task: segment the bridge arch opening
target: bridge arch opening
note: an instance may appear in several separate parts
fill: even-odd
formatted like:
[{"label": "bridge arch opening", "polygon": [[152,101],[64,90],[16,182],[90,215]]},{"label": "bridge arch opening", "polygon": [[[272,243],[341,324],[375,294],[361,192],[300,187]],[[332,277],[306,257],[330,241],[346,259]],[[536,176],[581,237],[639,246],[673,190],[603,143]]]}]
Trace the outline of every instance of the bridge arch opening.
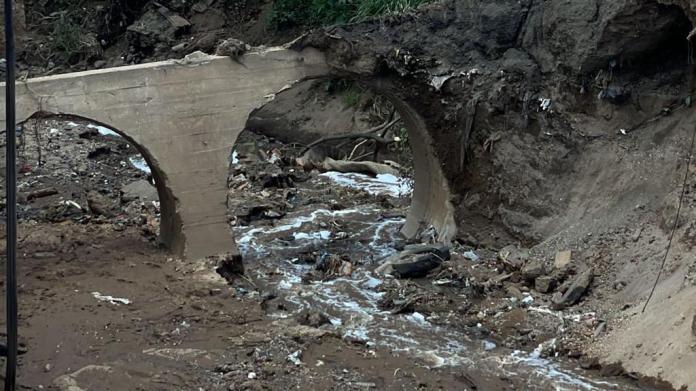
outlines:
[{"label": "bridge arch opening", "polygon": [[[393,93],[388,82],[380,80],[366,81],[325,77],[302,81],[276,95],[274,99],[251,113],[244,129],[238,137],[231,158],[228,198],[229,219],[238,246],[242,255],[269,250],[320,248],[318,244],[339,241],[347,238],[385,247],[397,246],[415,237],[436,242],[446,242],[452,239],[455,230],[449,190],[432,147],[430,136],[420,115]],[[355,191],[361,191],[381,203],[382,212],[372,215],[363,212],[371,208],[368,198],[363,204],[344,199],[359,196]],[[358,235],[367,230],[337,218],[361,214],[366,226],[372,225],[371,238]],[[310,232],[302,232],[301,227],[311,226]],[[310,194],[298,198],[298,192]],[[388,234],[392,237],[378,237]]]},{"label": "bridge arch opening", "polygon": [[166,184],[166,177],[148,150],[125,132],[101,121],[83,116],[68,114],[56,114],[38,111],[18,124],[19,174],[26,173],[28,180],[20,184],[19,197],[25,211],[41,212],[41,218],[57,222],[71,219],[80,222],[87,218],[104,217],[106,221],[113,221],[114,229],[121,230],[129,226],[140,226],[143,237],[177,251],[176,246],[181,243],[181,223],[176,213],[176,199]]}]

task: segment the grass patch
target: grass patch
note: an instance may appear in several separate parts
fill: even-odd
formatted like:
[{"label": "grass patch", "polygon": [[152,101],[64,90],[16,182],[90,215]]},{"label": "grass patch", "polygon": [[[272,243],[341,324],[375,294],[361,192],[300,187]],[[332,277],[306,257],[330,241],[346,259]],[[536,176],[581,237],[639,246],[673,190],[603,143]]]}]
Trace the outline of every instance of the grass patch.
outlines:
[{"label": "grass patch", "polygon": [[280,29],[295,27],[314,27],[361,21],[373,17],[401,13],[425,3],[434,0],[275,0],[269,21],[275,28]]},{"label": "grass patch", "polygon": [[355,85],[353,85],[343,92],[343,101],[346,106],[352,108],[357,108],[361,100],[362,95],[362,91]]}]

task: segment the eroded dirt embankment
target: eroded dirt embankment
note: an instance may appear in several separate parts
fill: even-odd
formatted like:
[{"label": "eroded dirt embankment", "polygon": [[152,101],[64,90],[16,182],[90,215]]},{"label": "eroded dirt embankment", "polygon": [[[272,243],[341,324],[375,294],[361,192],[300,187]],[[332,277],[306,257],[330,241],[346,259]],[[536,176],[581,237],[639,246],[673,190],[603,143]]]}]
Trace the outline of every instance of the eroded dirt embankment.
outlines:
[{"label": "eroded dirt embankment", "polygon": [[[538,343],[557,337],[556,352],[573,356],[598,356],[609,362],[621,361],[628,370],[665,378],[676,386],[696,384],[693,327],[694,218],[696,202],[691,191],[696,181],[690,178],[673,247],[655,297],[644,315],[639,311],[656,276],[675,214],[693,124],[691,46],[687,38],[693,27],[695,3],[687,0],[566,2],[512,1],[485,2],[446,1],[421,9],[417,13],[313,32],[295,44],[325,49],[337,72],[374,87],[384,87],[415,110],[424,119],[452,191],[458,226],[457,241],[490,260],[486,281],[501,277],[500,283],[479,287],[484,297],[502,299],[527,293],[544,306],[553,304],[553,295],[563,291],[588,269],[594,278],[578,303],[565,310],[566,316],[593,312],[596,316],[570,333],[546,331],[526,340],[529,329],[540,322],[519,311],[490,311],[477,307],[464,311],[474,322],[481,311],[482,324],[522,340],[512,343],[533,349]],[[106,66],[149,59],[118,41]],[[172,50],[178,42],[153,40],[152,59],[182,55]],[[223,29],[212,34],[200,34],[186,50],[211,49],[216,38],[228,33]],[[554,263],[557,253],[570,250],[570,267],[560,272]],[[540,276],[529,269],[542,263]],[[585,366],[596,366],[589,358]]]},{"label": "eroded dirt embankment", "polygon": [[[694,314],[691,277],[694,201],[689,191],[696,181],[690,178],[675,241],[655,297],[645,313],[639,313],[658,271],[675,214],[693,124],[692,43],[687,39],[693,27],[693,1],[664,2],[598,1],[592,4],[524,1],[471,2],[449,1],[429,7],[416,14],[309,33],[297,45],[324,48],[337,72],[351,75],[370,85],[376,78],[389,79],[391,91],[417,110],[425,121],[454,194],[459,240],[481,248],[499,250],[511,244],[524,253],[516,269],[538,260],[550,271],[558,252],[571,250],[572,275],[589,270],[595,277],[580,307],[600,313],[601,324],[590,337],[602,359],[621,362],[630,369],[671,380],[677,387],[696,384],[693,366],[696,361],[691,325]],[[565,276],[547,274],[556,286],[540,296],[552,302],[553,294],[569,287]],[[663,324],[664,330],[655,332],[656,324]]]}]

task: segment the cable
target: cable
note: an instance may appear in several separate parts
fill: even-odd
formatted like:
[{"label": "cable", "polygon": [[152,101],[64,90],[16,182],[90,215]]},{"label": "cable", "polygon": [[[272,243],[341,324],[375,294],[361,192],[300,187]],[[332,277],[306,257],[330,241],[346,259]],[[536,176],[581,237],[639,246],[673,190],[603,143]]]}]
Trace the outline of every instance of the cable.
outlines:
[{"label": "cable", "polygon": [[17,219],[16,206],[16,140],[15,136],[16,130],[15,105],[15,50],[12,0],[4,0],[5,39],[6,55],[6,111],[5,115],[6,123],[6,204],[7,219],[6,256],[7,273],[6,278],[6,291],[7,353],[5,383],[5,391],[15,391],[16,380],[18,327],[16,266]]},{"label": "cable", "polygon": [[644,313],[655,291],[657,285],[660,278],[670,251],[673,239],[678,226],[679,219],[684,197],[686,191],[687,183],[694,145],[694,141],[696,138],[696,125],[695,127],[692,136],[687,158],[687,161],[684,178],[675,219],[670,235],[667,247],[657,276],[655,280],[654,284],[641,312]]}]

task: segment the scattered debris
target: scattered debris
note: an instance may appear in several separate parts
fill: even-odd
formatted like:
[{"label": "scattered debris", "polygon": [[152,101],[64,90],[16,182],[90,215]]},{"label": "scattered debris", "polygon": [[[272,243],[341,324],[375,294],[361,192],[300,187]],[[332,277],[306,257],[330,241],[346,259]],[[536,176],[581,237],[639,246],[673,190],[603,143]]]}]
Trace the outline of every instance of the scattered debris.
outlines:
[{"label": "scattered debris", "polygon": [[287,356],[288,361],[292,362],[294,365],[298,366],[302,365],[301,356],[302,358],[302,352],[301,350],[297,350]]},{"label": "scattered debris", "polygon": [[471,250],[464,252],[462,255],[467,259],[473,262],[477,262],[480,258],[476,253],[475,251]]},{"label": "scattered debris", "polygon": [[53,187],[41,189],[26,193],[22,193],[18,195],[19,199],[27,202],[31,201],[35,199],[46,197],[58,194],[58,190]]},{"label": "scattered debris", "polygon": [[91,292],[92,296],[96,298],[97,300],[101,301],[110,302],[108,303],[117,305],[122,304],[127,305],[132,303],[132,301],[128,299],[124,298],[117,298],[112,296],[106,295],[102,295],[101,293],[97,292]]},{"label": "scattered debris", "polygon": [[538,99],[540,103],[539,108],[540,106],[541,111],[548,111],[551,105],[551,100],[547,98],[538,98]]}]

